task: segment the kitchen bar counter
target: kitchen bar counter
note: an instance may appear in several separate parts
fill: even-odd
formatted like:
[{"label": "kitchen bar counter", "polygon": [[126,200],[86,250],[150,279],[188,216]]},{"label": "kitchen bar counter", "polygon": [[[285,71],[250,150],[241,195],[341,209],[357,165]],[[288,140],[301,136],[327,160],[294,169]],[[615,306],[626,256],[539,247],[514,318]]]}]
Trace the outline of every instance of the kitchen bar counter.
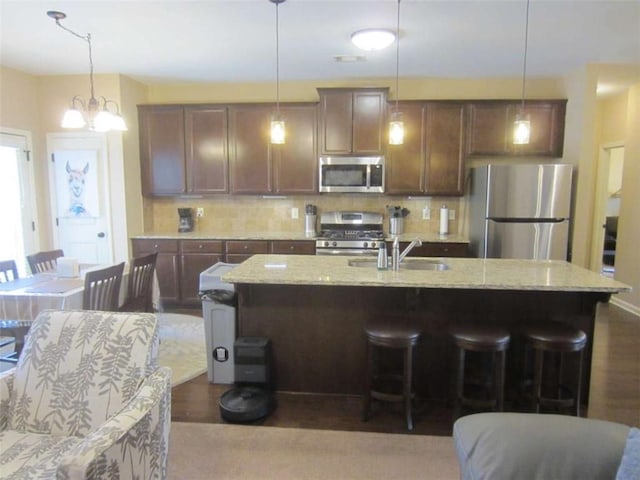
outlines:
[{"label": "kitchen bar counter", "polygon": [[629,290],[627,285],[563,261],[542,261],[495,259],[444,258],[434,260],[446,264],[449,268],[443,271],[405,270],[393,271],[379,271],[375,268],[349,266],[348,261],[356,257],[334,256],[255,255],[224,276],[224,281],[231,283],[255,284],[310,285],[338,286],[395,287],[454,289],[528,290],[543,291],[584,291],[614,293]]},{"label": "kitchen bar counter", "polygon": [[[272,340],[276,389],[284,391],[329,393],[358,395],[363,392],[366,354],[364,327],[372,318],[391,322],[407,319],[420,328],[423,334],[415,354],[414,383],[419,394],[429,399],[448,399],[453,372],[451,345],[448,334],[451,323],[461,320],[502,326],[512,332],[513,340],[507,354],[507,405],[514,401],[517,387],[521,381],[525,349],[517,334],[523,325],[533,322],[562,321],[586,331],[588,342],[584,352],[583,399],[588,402],[593,337],[598,303],[609,301],[610,295],[629,289],[626,285],[565,262],[553,261],[492,260],[449,258],[439,259],[451,267],[445,271],[378,271],[374,268],[350,267],[347,260],[354,257],[326,256],[255,255],[223,276],[223,280],[234,284],[238,295],[238,336],[268,337]],[[577,366],[572,359],[567,359],[567,368],[577,372]]]}]

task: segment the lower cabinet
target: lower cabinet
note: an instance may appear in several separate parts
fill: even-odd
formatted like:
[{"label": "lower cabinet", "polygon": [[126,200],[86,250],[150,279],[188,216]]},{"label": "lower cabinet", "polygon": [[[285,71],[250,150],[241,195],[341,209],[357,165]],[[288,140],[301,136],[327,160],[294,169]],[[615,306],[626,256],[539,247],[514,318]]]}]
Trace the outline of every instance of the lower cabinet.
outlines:
[{"label": "lower cabinet", "polygon": [[[414,257],[469,257],[469,249],[467,243],[447,242],[423,242],[421,246],[415,247],[410,251],[409,256]],[[400,251],[403,251],[409,244],[409,242],[400,242]]]},{"label": "lower cabinet", "polygon": [[178,249],[179,240],[175,239],[132,239],[132,251],[134,257],[151,254],[157,252],[156,272],[160,294],[161,301],[170,303],[179,302],[180,298],[179,272]]},{"label": "lower cabinet", "polygon": [[257,240],[238,241],[234,240],[235,241],[226,241],[226,263],[240,263],[255,254],[264,254],[269,253],[269,241]]},{"label": "lower cabinet", "polygon": [[216,263],[224,260],[224,242],[219,240],[180,240],[180,289],[181,293],[180,298],[180,303],[185,304],[199,304],[201,300],[199,296],[199,281],[200,273]]}]

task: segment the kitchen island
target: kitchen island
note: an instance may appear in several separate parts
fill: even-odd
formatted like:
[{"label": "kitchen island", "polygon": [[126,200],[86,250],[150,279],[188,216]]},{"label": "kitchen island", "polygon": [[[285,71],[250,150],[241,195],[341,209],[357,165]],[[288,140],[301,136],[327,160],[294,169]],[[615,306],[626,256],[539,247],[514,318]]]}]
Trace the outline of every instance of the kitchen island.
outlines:
[{"label": "kitchen island", "polygon": [[[452,368],[451,349],[447,333],[451,321],[462,320],[501,324],[515,333],[520,326],[532,321],[563,321],[585,331],[590,339],[585,350],[584,399],[588,401],[592,340],[598,302],[608,302],[610,295],[630,289],[626,285],[566,262],[517,260],[448,258],[429,260],[447,265],[447,270],[419,270],[379,271],[373,266],[351,266],[354,257],[336,256],[255,255],[224,276],[223,280],[234,284],[238,293],[238,336],[268,336],[273,344],[276,389],[286,391],[350,394],[361,394],[363,390],[366,353],[366,343],[363,327],[369,318],[408,319],[421,326],[424,333],[416,352],[414,383],[418,392],[426,398],[443,399],[448,397]],[[507,358],[507,388],[512,390],[519,381],[522,347],[514,339]]]}]

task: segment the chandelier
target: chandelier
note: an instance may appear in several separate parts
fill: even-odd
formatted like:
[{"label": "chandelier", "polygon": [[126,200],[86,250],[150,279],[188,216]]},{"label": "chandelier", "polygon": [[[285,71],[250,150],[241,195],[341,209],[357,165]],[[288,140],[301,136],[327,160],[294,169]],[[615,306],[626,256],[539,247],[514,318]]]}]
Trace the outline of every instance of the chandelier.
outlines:
[{"label": "chandelier", "polygon": [[285,123],[280,116],[279,103],[279,21],[278,10],[279,4],[284,2],[286,0],[268,0],[276,5],[276,26],[275,30],[276,38],[276,110],[271,122],[270,134],[271,144],[285,144]]},{"label": "chandelier", "polygon": [[[62,29],[87,42],[88,46],[90,70],[90,97],[87,101],[77,94],[71,100],[71,106],[65,113],[61,124],[62,128],[77,129],[88,127],[89,130],[98,132],[117,131],[126,131],[127,127],[120,113],[118,103],[112,100],[109,100],[102,96],[97,99],[94,93],[93,64],[92,55],[91,34],[89,33],[85,36],[79,34],[62,25],[59,21],[67,17],[65,13],[57,11],[48,11],[47,15],[55,20],[56,24]],[[108,110],[110,105],[114,106],[115,111]]]},{"label": "chandelier", "polygon": [[531,131],[530,118],[529,114],[525,114],[525,88],[526,76],[527,56],[528,38],[529,16],[529,0],[526,1],[526,16],[525,29],[524,48],[523,63],[522,86],[522,93],[520,110],[514,122],[513,137],[513,143],[516,145],[520,145],[529,144]]}]

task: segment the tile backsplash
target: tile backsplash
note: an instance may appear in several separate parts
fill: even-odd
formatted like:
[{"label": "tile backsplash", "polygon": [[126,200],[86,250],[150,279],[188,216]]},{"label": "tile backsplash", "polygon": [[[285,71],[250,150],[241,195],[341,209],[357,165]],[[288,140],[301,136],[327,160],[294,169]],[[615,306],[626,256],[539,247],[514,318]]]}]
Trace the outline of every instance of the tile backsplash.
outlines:
[{"label": "tile backsplash", "polygon": [[[318,218],[321,212],[353,210],[358,211],[371,211],[383,213],[385,220],[385,232],[388,232],[389,223],[386,205],[400,206],[411,211],[404,221],[404,232],[409,233],[438,233],[440,208],[443,204],[455,212],[455,220],[449,220],[449,234],[460,234],[465,214],[465,202],[463,198],[453,197],[395,197],[380,195],[332,194],[327,195],[293,196],[284,197],[220,195],[215,197],[201,197],[145,198],[145,233],[165,233],[177,231],[178,221],[177,208],[190,207],[194,209],[194,216],[197,208],[204,208],[204,216],[195,220],[195,232],[204,234],[208,233],[227,232],[242,234],[268,231],[282,233],[299,233],[304,231],[305,204],[314,204],[317,208]],[[430,210],[430,220],[423,220],[423,210],[427,206]],[[298,219],[292,218],[292,209],[298,209]]]}]

